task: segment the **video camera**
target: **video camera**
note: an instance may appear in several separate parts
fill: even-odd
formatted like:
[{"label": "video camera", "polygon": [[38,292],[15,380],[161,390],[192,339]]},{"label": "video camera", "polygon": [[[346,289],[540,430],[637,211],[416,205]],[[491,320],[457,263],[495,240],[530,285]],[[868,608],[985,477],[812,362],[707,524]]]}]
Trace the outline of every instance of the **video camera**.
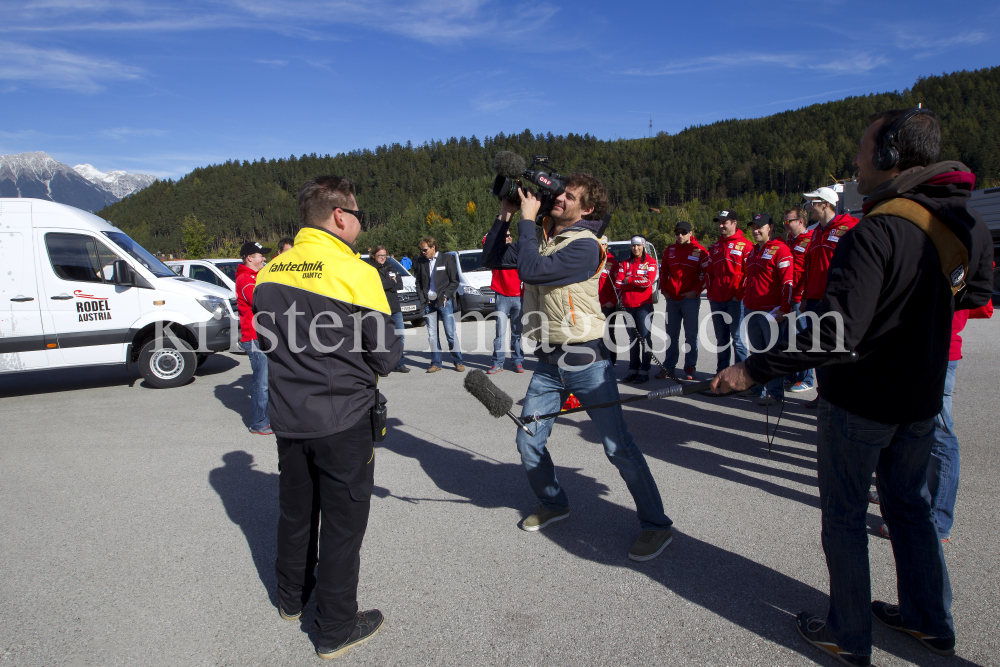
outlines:
[{"label": "video camera", "polygon": [[[548,156],[534,155],[531,165],[526,168],[524,159],[514,153],[507,151],[501,151],[495,156],[493,166],[497,175],[490,192],[500,199],[509,201],[515,204],[520,204],[521,199],[518,193],[518,188],[525,188],[534,193],[541,201],[540,216],[546,215],[551,211],[555,198],[565,191],[567,177],[553,171],[547,172],[533,169],[537,166],[549,167],[550,163]],[[525,187],[525,181],[537,186],[538,192]]]}]

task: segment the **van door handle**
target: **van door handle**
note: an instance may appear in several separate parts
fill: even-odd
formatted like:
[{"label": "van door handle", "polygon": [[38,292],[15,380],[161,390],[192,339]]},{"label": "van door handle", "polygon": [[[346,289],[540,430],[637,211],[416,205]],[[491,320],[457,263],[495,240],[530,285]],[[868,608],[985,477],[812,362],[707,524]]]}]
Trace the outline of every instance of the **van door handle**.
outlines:
[{"label": "van door handle", "polygon": [[75,298],[72,296],[64,293],[59,295],[50,297],[51,300],[69,300]]},{"label": "van door handle", "polygon": [[17,296],[12,298],[11,297],[10,301],[15,302],[29,302],[35,299],[32,297],[27,297],[20,295]]}]

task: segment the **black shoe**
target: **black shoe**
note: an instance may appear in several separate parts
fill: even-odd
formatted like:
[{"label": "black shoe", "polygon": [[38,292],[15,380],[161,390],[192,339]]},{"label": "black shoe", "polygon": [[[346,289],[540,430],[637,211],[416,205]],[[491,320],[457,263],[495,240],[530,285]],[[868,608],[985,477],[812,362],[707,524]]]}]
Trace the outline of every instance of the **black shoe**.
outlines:
[{"label": "black shoe", "polygon": [[639,376],[637,372],[632,371],[624,378],[622,380],[623,383],[631,383],[636,380]]},{"label": "black shoe", "polygon": [[810,409],[818,409],[819,396],[811,400],[807,401],[803,404],[805,408]]},{"label": "black shoe", "polygon": [[645,373],[640,373],[634,381],[634,384],[641,384],[645,383],[649,381],[649,376]]},{"label": "black shoe", "polygon": [[408,373],[411,371],[410,370],[407,366],[403,365],[398,365],[392,372]]},{"label": "black shoe", "polygon": [[796,627],[800,635],[816,648],[843,664],[855,667],[868,667],[871,663],[870,656],[857,656],[840,648],[836,643],[827,627],[826,620],[807,612],[800,612],[796,618]]},{"label": "black shoe", "polygon": [[370,610],[363,612],[358,612],[355,626],[349,638],[339,646],[334,648],[329,648],[317,645],[316,652],[320,658],[329,660],[340,656],[353,647],[363,643],[372,638],[380,629],[384,622],[384,617],[379,610]]},{"label": "black shoe", "polygon": [[908,629],[903,626],[898,606],[879,601],[872,601],[872,613],[875,619],[888,627],[910,635],[916,639],[927,648],[938,655],[945,656],[954,655],[955,637],[941,638],[928,635],[915,630]]}]

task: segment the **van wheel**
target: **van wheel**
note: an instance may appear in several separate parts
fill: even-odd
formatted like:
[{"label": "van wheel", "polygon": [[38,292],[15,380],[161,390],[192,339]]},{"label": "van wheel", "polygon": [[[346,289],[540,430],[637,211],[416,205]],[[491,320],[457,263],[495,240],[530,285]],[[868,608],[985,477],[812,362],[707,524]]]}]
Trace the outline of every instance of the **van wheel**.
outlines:
[{"label": "van wheel", "polygon": [[418,318],[414,318],[414,319],[410,321],[413,327],[420,327],[424,326],[425,322],[425,318],[424,317],[420,317]]},{"label": "van wheel", "polygon": [[140,373],[146,382],[154,388],[171,388],[183,385],[191,379],[198,365],[197,356],[191,347],[182,340],[163,339],[159,347],[155,338],[145,344],[140,352],[138,365]]}]

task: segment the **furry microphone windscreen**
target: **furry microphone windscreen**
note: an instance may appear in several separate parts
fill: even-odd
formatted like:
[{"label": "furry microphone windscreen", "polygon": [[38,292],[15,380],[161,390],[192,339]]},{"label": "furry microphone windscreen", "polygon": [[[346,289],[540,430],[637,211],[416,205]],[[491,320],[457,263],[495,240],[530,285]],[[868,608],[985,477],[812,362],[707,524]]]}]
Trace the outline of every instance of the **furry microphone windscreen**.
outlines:
[{"label": "furry microphone windscreen", "polygon": [[483,371],[476,369],[467,374],[464,383],[465,389],[482,403],[493,417],[498,418],[503,417],[513,406],[512,398],[492,383]]},{"label": "furry microphone windscreen", "polygon": [[521,178],[526,168],[526,164],[525,160],[515,153],[508,151],[500,151],[494,156],[493,167],[495,172],[500,175],[513,180]]}]

